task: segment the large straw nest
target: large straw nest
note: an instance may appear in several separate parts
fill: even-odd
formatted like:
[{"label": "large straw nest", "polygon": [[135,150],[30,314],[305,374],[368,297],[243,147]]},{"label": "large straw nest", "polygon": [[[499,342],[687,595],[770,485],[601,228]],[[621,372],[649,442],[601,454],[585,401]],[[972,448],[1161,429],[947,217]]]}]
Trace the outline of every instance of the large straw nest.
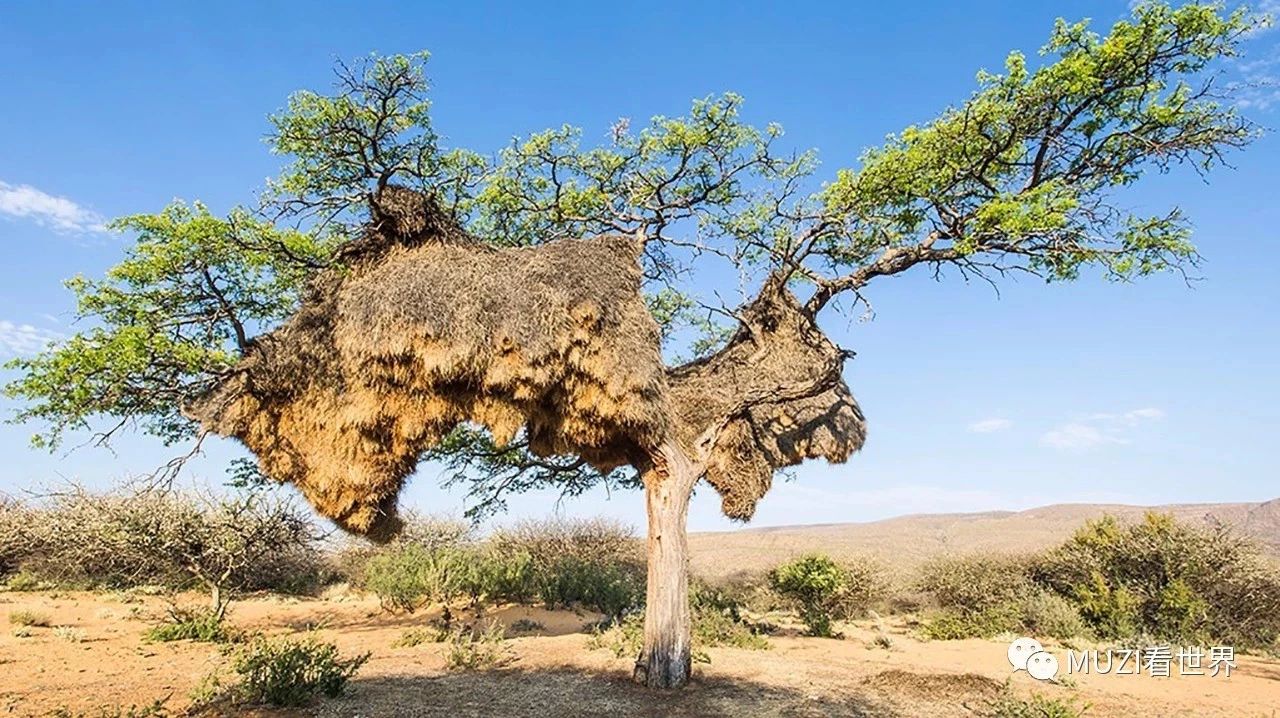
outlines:
[{"label": "large straw nest", "polygon": [[625,235],[561,241],[530,248],[498,249],[475,243],[412,193],[395,192],[396,205],[375,205],[378,223],[342,251],[343,264],[319,274],[297,314],[278,329],[260,338],[232,373],[186,411],[214,432],[239,438],[257,455],[264,475],[295,484],[318,511],[353,532],[386,538],[397,529],[395,496],[423,454],[461,421],[485,425],[501,443],[526,427],[533,451],[542,454],[579,454],[603,471],[638,460],[668,432],[664,373],[658,347],[658,330],[640,295],[639,242]]}]

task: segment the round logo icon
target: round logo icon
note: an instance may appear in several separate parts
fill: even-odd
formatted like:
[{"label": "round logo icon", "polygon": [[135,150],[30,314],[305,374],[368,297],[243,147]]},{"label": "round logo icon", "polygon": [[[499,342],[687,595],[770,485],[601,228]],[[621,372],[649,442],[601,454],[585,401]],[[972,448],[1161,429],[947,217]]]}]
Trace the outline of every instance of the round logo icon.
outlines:
[{"label": "round logo icon", "polygon": [[1039,680],[1049,680],[1055,677],[1058,671],[1058,662],[1056,656],[1046,651],[1042,650],[1032,654],[1027,658],[1026,667],[1027,672],[1033,677]]},{"label": "round logo icon", "polygon": [[1007,655],[1009,660],[1015,671],[1020,670],[1025,670],[1028,666],[1028,658],[1033,654],[1039,652],[1043,652],[1043,647],[1037,640],[1027,637],[1021,637],[1014,640],[1009,647]]}]

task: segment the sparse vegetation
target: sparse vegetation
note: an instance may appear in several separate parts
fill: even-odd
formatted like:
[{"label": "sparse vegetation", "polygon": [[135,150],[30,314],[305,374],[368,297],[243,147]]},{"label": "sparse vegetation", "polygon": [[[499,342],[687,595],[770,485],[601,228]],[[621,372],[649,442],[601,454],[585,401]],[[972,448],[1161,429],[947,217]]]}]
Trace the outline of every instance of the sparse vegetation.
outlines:
[{"label": "sparse vegetation", "polygon": [[52,634],[57,638],[64,641],[72,643],[81,643],[87,640],[87,633],[82,629],[71,626],[57,626],[53,628]]},{"label": "sparse vegetation", "polygon": [[1085,715],[1088,709],[1088,704],[1081,705],[1072,700],[1064,700],[1040,694],[1033,694],[1025,698],[1017,696],[1007,683],[1001,695],[989,705],[989,710],[983,714],[989,718],[1080,718]]},{"label": "sparse vegetation", "polygon": [[1280,570],[1261,556],[1257,546],[1223,526],[1200,527],[1176,522],[1171,516],[1150,513],[1141,521],[1126,525],[1110,517],[1088,523],[1066,542],[1041,558],[1032,569],[1034,579],[1074,603],[1091,629],[1100,637],[1118,639],[1141,635],[1167,640],[1198,642],[1216,641],[1241,647],[1272,647],[1280,636]]},{"label": "sparse vegetation", "polygon": [[166,706],[167,700],[162,699],[148,705],[109,706],[101,706],[92,711],[86,712],[73,711],[66,708],[59,708],[48,714],[50,718],[168,718],[173,714]]},{"label": "sparse vegetation", "polygon": [[214,610],[222,611],[235,591],[265,589],[294,593],[318,582],[323,566],[315,538],[317,533],[308,516],[289,500],[261,491],[219,497],[156,491],[93,493],[74,486],[32,506],[10,502],[0,513],[0,562],[15,573],[8,581],[12,591],[52,584],[60,587],[121,589],[153,584],[174,590],[200,586],[209,592]]},{"label": "sparse vegetation", "polygon": [[511,656],[505,642],[504,631],[501,624],[495,621],[482,629],[478,626],[457,628],[450,633],[445,641],[447,647],[445,654],[446,667],[452,670],[477,670],[497,667],[507,662]]},{"label": "sparse vegetation", "polygon": [[1222,526],[1201,527],[1177,522],[1171,516],[1151,513],[1140,521],[1125,524],[1111,517],[1090,522],[1059,547],[1031,557],[976,556],[938,559],[925,566],[920,586],[937,605],[924,624],[924,635],[937,639],[988,637],[1010,631],[1063,639],[1082,636],[1116,640],[1146,639],[1204,644],[1211,641],[1242,647],[1268,648],[1280,638],[1280,569],[1261,555],[1257,545]]},{"label": "sparse vegetation", "polygon": [[[710,662],[704,649],[723,646],[759,650],[770,648],[767,638],[743,616],[743,606],[739,600],[716,588],[695,582],[690,594],[693,648],[700,662]],[[588,640],[588,647],[593,650],[607,649],[617,658],[638,656],[643,644],[643,622],[641,613],[633,611],[620,619],[606,621],[594,628]]]},{"label": "sparse vegetation", "polygon": [[300,640],[295,639],[258,637],[238,651],[233,657],[232,670],[238,681],[225,687],[216,676],[209,679],[198,689],[197,702],[208,703],[222,699],[237,703],[262,704],[286,707],[306,705],[319,697],[337,697],[344,693],[348,682],[368,659],[370,654],[343,658],[335,645],[310,637]]},{"label": "sparse vegetation", "polygon": [[825,555],[814,554],[802,557],[773,569],[769,575],[769,582],[774,591],[794,604],[812,636],[834,637],[832,626],[834,620],[848,618],[865,609],[883,588],[873,568],[866,564],[844,567]]},{"label": "sparse vegetation", "polygon": [[11,625],[22,627],[49,627],[51,624],[51,618],[46,614],[29,610],[15,610],[10,613],[8,620]]},{"label": "sparse vegetation", "polygon": [[187,640],[196,642],[219,643],[231,642],[240,638],[240,633],[229,627],[221,614],[211,609],[190,609],[170,607],[168,621],[152,627],[145,634],[147,640],[155,642],[166,642]]},{"label": "sparse vegetation", "polygon": [[987,638],[1010,631],[1032,631],[1039,628],[1055,631],[1054,637],[1067,638],[1061,631],[1075,631],[1083,627],[1078,617],[1073,622],[1070,616],[1074,609],[1051,596],[1031,581],[1028,575],[1029,558],[992,555],[967,556],[938,558],[925,565],[918,585],[937,605],[928,613],[922,630],[925,636],[938,640],[978,637]]},{"label": "sparse vegetation", "polygon": [[388,610],[412,612],[425,604],[436,603],[446,606],[446,623],[452,620],[451,604],[464,600],[478,616],[487,605],[539,601],[549,607],[584,607],[616,617],[638,605],[643,599],[643,565],[628,556],[634,541],[627,530],[606,522],[527,522],[497,533],[490,541],[478,542],[459,538],[436,542],[399,541],[369,556],[361,574],[361,586],[377,595]]},{"label": "sparse vegetation", "polygon": [[437,629],[425,628],[420,627],[408,629],[394,642],[390,646],[394,648],[409,647],[415,647],[427,643],[435,643],[442,642],[450,635],[441,630]]}]

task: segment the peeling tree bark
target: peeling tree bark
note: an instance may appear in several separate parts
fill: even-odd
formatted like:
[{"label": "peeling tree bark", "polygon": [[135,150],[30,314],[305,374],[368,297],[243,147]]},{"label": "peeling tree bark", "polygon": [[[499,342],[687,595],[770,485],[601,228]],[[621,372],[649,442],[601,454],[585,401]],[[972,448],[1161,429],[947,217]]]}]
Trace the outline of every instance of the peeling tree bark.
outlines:
[{"label": "peeling tree bark", "polygon": [[688,682],[691,672],[691,618],[688,597],[688,548],[686,532],[687,513],[692,490],[702,473],[701,467],[693,463],[682,448],[674,443],[667,443],[643,473],[647,503],[648,525],[648,565],[643,648],[633,675],[635,682],[655,688],[678,688]]}]

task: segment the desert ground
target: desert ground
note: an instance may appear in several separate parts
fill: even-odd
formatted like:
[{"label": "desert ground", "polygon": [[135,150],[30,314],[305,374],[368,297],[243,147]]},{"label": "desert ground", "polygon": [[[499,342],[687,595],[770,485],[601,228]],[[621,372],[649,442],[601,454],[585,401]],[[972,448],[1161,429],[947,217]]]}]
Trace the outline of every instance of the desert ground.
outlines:
[{"label": "desert ground", "polygon": [[[885,620],[892,647],[879,647],[870,621],[844,626],[844,639],[807,638],[790,631],[770,638],[770,650],[710,648],[710,663],[696,665],[693,685],[680,692],[654,693],[629,682],[630,660],[588,646],[587,626],[597,615],[514,606],[489,614],[508,626],[523,618],[542,626],[528,633],[512,631],[507,664],[490,670],[459,672],[446,669],[442,644],[393,647],[407,629],[428,624],[434,614],[392,615],[381,611],[376,599],[332,592],[323,598],[257,597],[234,604],[231,619],[236,626],[275,634],[314,631],[349,654],[372,653],[345,696],[296,710],[223,711],[234,715],[351,717],[360,716],[585,716],[608,715],[675,716],[989,716],[1002,694],[1025,698],[1038,694],[1073,703],[1088,716],[1275,716],[1280,708],[1280,660],[1240,655],[1231,677],[1084,676],[1054,684],[1038,682],[1023,672],[1013,673],[1006,659],[1007,640],[926,641],[915,638],[901,616]],[[29,637],[0,634],[0,714],[19,716],[68,715],[129,715],[115,710],[161,702],[176,715],[189,704],[191,691],[226,659],[216,645],[188,642],[148,643],[142,634],[161,617],[166,603],[159,598],[87,593],[12,593],[0,595],[0,615],[29,608],[49,615],[53,627],[35,629]],[[59,637],[56,626],[74,627],[78,641]]]},{"label": "desert ground", "polygon": [[[777,627],[768,650],[709,648],[710,663],[697,663],[692,684],[685,690],[663,694],[630,683],[631,660],[590,644],[590,629],[600,615],[510,605],[485,614],[506,626],[505,661],[496,668],[468,671],[448,669],[443,643],[395,646],[408,630],[430,626],[439,612],[395,614],[382,610],[377,599],[337,585],[314,598],[256,595],[234,602],[228,619],[236,628],[273,635],[314,634],[349,655],[371,653],[345,696],[293,710],[219,708],[223,714],[277,716],[595,716],[1045,716],[1050,713],[996,713],[1002,699],[1048,697],[1071,704],[1086,716],[1280,716],[1280,658],[1240,654],[1231,676],[1073,675],[1057,682],[1042,682],[1011,668],[1005,655],[1012,635],[990,640],[927,641],[921,638],[911,613],[839,625],[843,639],[806,638],[788,615],[753,616]],[[223,648],[208,643],[146,641],[145,631],[163,620],[172,598],[133,592],[0,592],[0,715],[129,716],[128,709],[162,702],[169,716],[183,713],[202,680],[229,662]],[[754,530],[691,536],[695,573],[713,577],[760,569],[817,547],[836,555],[874,555],[909,566],[937,553],[1038,548],[1062,539],[1086,517],[1142,511],[1129,507],[1075,505],[1014,513],[905,517],[877,523]],[[1278,503],[1160,507],[1185,519],[1226,520],[1274,546]],[[45,614],[50,625],[11,631],[9,615],[24,610]],[[192,604],[205,599],[193,593],[175,600]],[[1045,647],[1061,656],[1066,647],[1049,641]]]}]

